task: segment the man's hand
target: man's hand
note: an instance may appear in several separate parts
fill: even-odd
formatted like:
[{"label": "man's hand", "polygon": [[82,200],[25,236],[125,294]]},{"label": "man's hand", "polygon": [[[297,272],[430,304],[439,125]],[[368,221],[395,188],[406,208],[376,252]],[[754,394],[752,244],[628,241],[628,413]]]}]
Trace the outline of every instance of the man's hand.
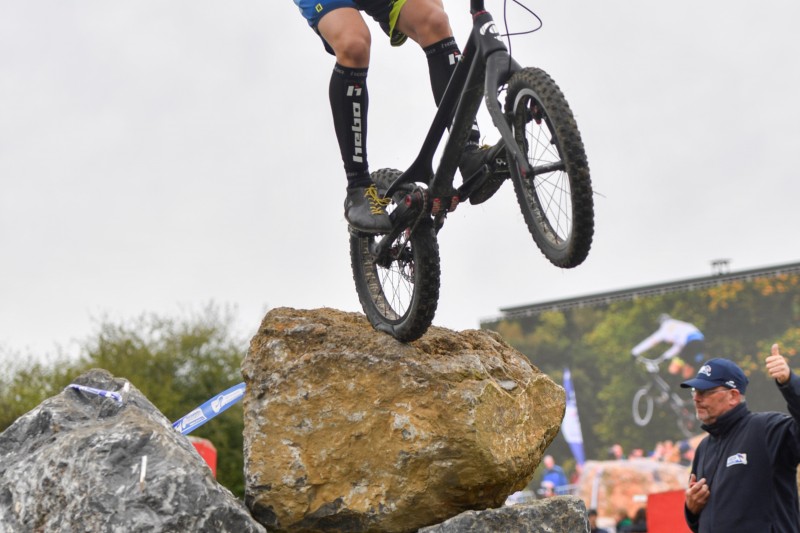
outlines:
[{"label": "man's hand", "polygon": [[778,382],[778,384],[782,385],[789,381],[791,374],[791,370],[786,359],[779,353],[779,347],[777,343],[772,345],[771,355],[766,358],[766,367],[768,374]]},{"label": "man's hand", "polygon": [[701,478],[698,482],[694,473],[692,472],[689,483],[689,487],[686,492],[686,507],[693,515],[699,515],[700,513],[706,505],[710,496],[710,491],[705,478]]}]

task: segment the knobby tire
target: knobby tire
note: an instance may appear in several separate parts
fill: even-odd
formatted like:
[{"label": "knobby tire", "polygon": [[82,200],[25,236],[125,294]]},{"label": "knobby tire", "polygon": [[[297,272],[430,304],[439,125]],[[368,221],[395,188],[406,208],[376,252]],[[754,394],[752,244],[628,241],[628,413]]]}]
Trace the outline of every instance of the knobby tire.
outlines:
[{"label": "knobby tire", "polygon": [[513,75],[509,81],[506,97],[505,111],[511,123],[517,143],[533,168],[549,165],[552,170],[533,176],[524,174],[514,161],[509,161],[516,194],[524,218],[535,243],[549,261],[560,268],[572,268],[584,262],[591,247],[594,229],[594,213],[591,181],[588,163],[580,133],[573,115],[563,94],[546,72],[535,68],[524,68]]},{"label": "knobby tire", "polygon": [[[381,239],[381,235],[369,235],[351,231],[350,240],[351,265],[357,293],[363,310],[369,321],[376,330],[386,332],[402,342],[409,342],[420,338],[431,325],[437,308],[440,284],[440,260],[437,239],[432,220],[426,214],[404,231],[392,245],[392,261],[378,264],[370,246]],[[402,173],[393,169],[382,169],[372,173],[371,177],[380,191],[384,191]],[[388,209],[389,213],[404,196],[404,192],[397,192]]]}]

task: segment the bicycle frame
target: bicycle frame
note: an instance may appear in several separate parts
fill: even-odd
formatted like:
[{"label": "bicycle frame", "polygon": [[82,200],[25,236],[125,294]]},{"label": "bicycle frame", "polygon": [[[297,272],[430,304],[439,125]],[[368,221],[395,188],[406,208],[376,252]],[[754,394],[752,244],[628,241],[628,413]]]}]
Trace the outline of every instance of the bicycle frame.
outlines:
[{"label": "bicycle frame", "polygon": [[[470,12],[473,16],[473,27],[460,59],[457,63],[417,157],[386,191],[384,197],[389,198],[405,184],[426,183],[429,189],[426,194],[410,195],[394,216],[402,220],[372,248],[376,257],[385,259],[394,242],[407,227],[405,223],[421,214],[431,213],[438,218],[437,231],[441,227],[443,214],[456,208],[460,197],[468,196],[472,184],[465,182],[458,191],[453,188],[454,175],[484,95],[487,108],[495,126],[501,134],[502,142],[496,146],[505,148],[508,159],[516,161],[517,165],[509,165],[512,171],[527,176],[532,170],[526,157],[519,148],[497,98],[498,89],[516,72],[522,68],[510,55],[495,26],[493,18],[484,8],[484,0],[471,0]],[[433,158],[448,126],[450,130],[437,170],[433,171]],[[535,169],[544,172],[551,169]]]},{"label": "bicycle frame", "polygon": [[[428,185],[430,194],[433,198],[451,198],[457,195],[452,186],[458,163],[479,108],[482,95],[486,94],[486,105],[495,126],[499,130],[507,152],[517,161],[520,172],[527,173],[528,165],[527,159],[520,151],[496,97],[497,91],[520,67],[509,54],[497,31],[492,16],[484,9],[484,0],[471,0],[470,12],[473,16],[473,27],[460,59],[455,68],[418,156],[409,167],[389,188],[385,196],[389,197],[398,190],[401,185],[409,183],[424,183]],[[432,171],[434,155],[448,126],[452,127],[436,172]]]},{"label": "bicycle frame", "polygon": [[[651,359],[638,355],[635,359],[645,366],[650,382],[641,387],[634,397],[634,421],[641,426],[647,425],[652,415],[651,407],[647,407],[648,415],[642,417],[638,409],[643,397],[650,397],[653,403],[660,405],[667,404],[677,417],[679,427],[687,437],[692,434],[690,421],[695,419],[689,413],[692,404],[679,396],[673,389],[659,374],[659,364],[665,360],[661,358]],[[646,418],[646,422],[640,423],[636,416]]]},{"label": "bicycle frame", "polygon": [[665,400],[658,403],[664,403],[668,397],[671,399],[674,393],[672,389],[666,381],[662,377],[657,374],[650,374],[651,383],[657,386],[663,396],[667,396],[663,399]]},{"label": "bicycle frame", "polygon": [[[406,343],[418,339],[432,323],[438,301],[441,271],[437,236],[449,213],[467,199],[474,205],[486,201],[507,179],[511,181],[525,223],[537,247],[552,264],[565,269],[577,266],[588,256],[594,225],[592,193],[587,157],[572,111],[558,86],[543,69],[520,66],[511,56],[496,27],[493,18],[484,8],[484,0],[470,0],[472,26],[460,60],[456,62],[418,154],[404,172],[385,167],[371,174],[392,225],[388,232],[371,232],[349,227],[351,264],[359,300],[372,326]],[[500,139],[493,146],[463,155],[484,95],[486,107]],[[454,189],[454,175],[461,166],[462,184]],[[441,141],[449,129],[446,143]],[[434,157],[441,155],[435,167]]]}]

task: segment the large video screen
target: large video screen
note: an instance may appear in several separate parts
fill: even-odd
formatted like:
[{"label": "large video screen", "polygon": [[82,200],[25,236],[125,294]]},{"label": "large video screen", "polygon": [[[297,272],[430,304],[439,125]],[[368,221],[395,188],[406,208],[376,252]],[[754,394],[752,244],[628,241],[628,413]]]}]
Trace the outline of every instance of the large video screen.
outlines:
[{"label": "large video screen", "polygon": [[[678,441],[703,432],[694,416],[690,393],[678,385],[697,372],[704,360],[722,356],[738,363],[751,380],[745,396],[751,411],[787,410],[779,392],[764,370],[764,360],[775,342],[794,368],[800,363],[795,354],[800,346],[800,263],[737,273],[729,273],[531,305],[501,310],[503,316],[483,322],[481,327],[495,330],[559,384],[566,368],[570,370],[587,459],[607,459],[610,446],[619,443],[626,450],[640,449],[649,452],[662,440]],[[567,458],[571,452],[561,436],[551,446],[557,454]]]}]

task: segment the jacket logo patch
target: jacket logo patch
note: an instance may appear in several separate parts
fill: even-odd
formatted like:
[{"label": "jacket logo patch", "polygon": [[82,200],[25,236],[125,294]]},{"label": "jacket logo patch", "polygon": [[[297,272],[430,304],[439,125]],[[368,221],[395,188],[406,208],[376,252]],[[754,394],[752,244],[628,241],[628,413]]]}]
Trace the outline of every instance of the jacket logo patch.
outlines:
[{"label": "jacket logo patch", "polygon": [[727,458],[727,467],[734,465],[740,464],[745,465],[747,464],[747,453],[737,453]]}]

